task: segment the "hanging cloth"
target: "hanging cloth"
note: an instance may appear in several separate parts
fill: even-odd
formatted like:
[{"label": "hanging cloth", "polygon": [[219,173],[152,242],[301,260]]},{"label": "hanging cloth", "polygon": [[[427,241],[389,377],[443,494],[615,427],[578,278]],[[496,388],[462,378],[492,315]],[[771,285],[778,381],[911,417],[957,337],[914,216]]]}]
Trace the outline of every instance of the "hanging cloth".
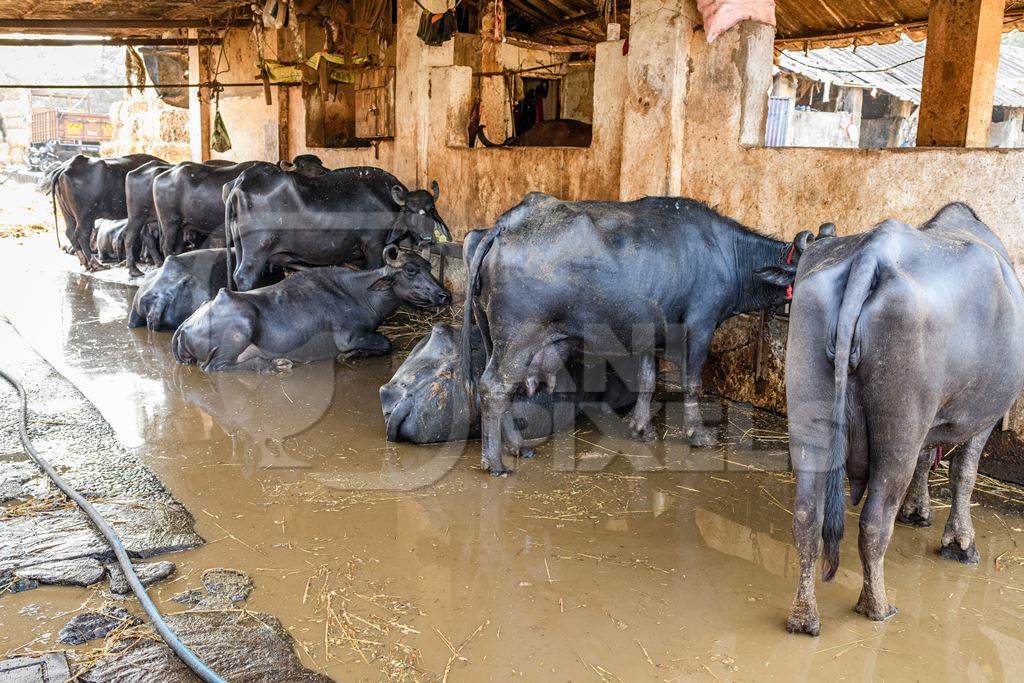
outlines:
[{"label": "hanging cloth", "polygon": [[426,45],[439,46],[451,38],[457,30],[457,22],[454,8],[440,14],[434,14],[424,9],[421,17],[417,35]]}]

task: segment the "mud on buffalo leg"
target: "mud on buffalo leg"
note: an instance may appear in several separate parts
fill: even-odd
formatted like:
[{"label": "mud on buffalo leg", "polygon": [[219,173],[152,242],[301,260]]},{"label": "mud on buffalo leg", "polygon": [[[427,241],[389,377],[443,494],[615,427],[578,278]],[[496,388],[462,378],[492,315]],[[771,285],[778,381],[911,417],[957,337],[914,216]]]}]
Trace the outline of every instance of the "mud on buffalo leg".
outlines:
[{"label": "mud on buffalo leg", "polygon": [[804,633],[818,637],[820,630],[820,620],[815,591],[816,569],[821,548],[826,472],[803,468],[794,463],[796,470],[796,493],[793,520],[793,530],[799,556],[800,573],[797,591],[787,623],[787,630],[792,633]]},{"label": "mud on buffalo leg", "polygon": [[655,436],[651,418],[651,400],[655,388],[657,376],[657,360],[655,354],[641,354],[637,375],[638,392],[637,401],[628,420],[628,424],[632,437],[644,441],[651,441]]},{"label": "mud on buffalo leg", "polygon": [[920,453],[912,481],[901,506],[897,519],[901,523],[918,527],[929,527],[931,523],[930,499],[928,485],[928,475],[933,461],[932,457],[933,449],[925,447]]},{"label": "mud on buffalo leg", "polygon": [[704,426],[699,403],[702,391],[702,369],[707,357],[714,329],[714,325],[687,325],[685,362],[681,366],[681,382],[684,394],[684,428],[689,436],[690,444],[697,447],[712,446],[718,441],[713,433]]},{"label": "mud on buffalo leg", "polygon": [[977,564],[980,558],[975,545],[975,534],[971,517],[970,500],[977,476],[977,470],[981,452],[994,425],[976,435],[952,456],[949,465],[949,479],[953,496],[952,504],[942,538],[942,547],[940,552],[943,557],[967,564]]},{"label": "mud on buffalo leg", "polygon": [[[863,567],[863,586],[855,611],[875,621],[884,621],[897,613],[897,608],[889,603],[884,586],[884,556],[893,532],[896,515],[899,509],[901,500],[914,474],[921,447],[907,448],[895,444],[872,455],[873,466],[869,477],[866,498],[860,517],[859,551]],[[911,458],[908,453],[915,453]]]}]

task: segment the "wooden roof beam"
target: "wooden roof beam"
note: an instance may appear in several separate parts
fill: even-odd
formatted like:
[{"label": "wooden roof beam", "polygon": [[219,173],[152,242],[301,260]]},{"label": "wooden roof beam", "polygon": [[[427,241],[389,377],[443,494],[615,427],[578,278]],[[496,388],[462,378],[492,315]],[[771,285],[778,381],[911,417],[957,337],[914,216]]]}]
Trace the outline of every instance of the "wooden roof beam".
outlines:
[{"label": "wooden roof beam", "polygon": [[95,34],[113,30],[129,30],[133,29],[157,31],[192,28],[203,29],[212,27],[216,29],[238,27],[247,27],[251,25],[251,19],[188,19],[182,20],[160,19],[108,19],[96,20],[74,19],[38,19],[0,18],[0,30],[15,30],[24,32],[41,31],[59,31],[65,33],[80,33]]}]

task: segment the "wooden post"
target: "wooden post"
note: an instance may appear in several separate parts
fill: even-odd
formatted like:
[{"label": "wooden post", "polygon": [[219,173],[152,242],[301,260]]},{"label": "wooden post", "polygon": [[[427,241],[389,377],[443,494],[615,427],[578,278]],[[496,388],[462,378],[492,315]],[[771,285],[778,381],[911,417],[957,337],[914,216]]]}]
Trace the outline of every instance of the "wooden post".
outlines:
[{"label": "wooden post", "polygon": [[291,160],[289,127],[290,123],[290,114],[289,101],[290,93],[287,87],[278,87],[278,151],[279,159],[284,160]]},{"label": "wooden post", "polygon": [[[207,161],[211,158],[210,137],[211,129],[210,106],[210,92],[203,88],[197,88],[195,92],[189,92],[189,133],[192,160]],[[197,82],[204,82],[207,78],[207,70],[205,66],[205,51],[210,49],[207,45],[207,41],[198,40],[198,32],[194,29],[189,31],[189,37],[197,40],[196,44],[188,47],[190,77],[194,71]]]},{"label": "wooden post", "polygon": [[917,142],[918,147],[987,147],[1003,22],[1004,0],[932,0],[930,5]]}]

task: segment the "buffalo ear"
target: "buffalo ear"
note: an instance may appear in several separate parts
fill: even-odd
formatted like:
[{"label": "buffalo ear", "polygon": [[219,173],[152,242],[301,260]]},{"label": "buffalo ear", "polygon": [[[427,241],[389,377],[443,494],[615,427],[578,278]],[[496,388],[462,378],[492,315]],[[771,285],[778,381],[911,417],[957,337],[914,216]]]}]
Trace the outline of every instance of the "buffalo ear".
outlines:
[{"label": "buffalo ear", "polygon": [[755,270],[754,273],[759,279],[777,286],[784,287],[792,284],[795,280],[796,272],[795,268],[793,269],[776,266],[771,266]]},{"label": "buffalo ear", "polygon": [[439,185],[436,179],[431,182],[431,188],[434,200],[436,201],[439,197]]},{"label": "buffalo ear", "polygon": [[404,206],[405,202],[406,192],[402,190],[399,186],[393,186],[391,189],[391,194],[394,202],[400,206]]},{"label": "buffalo ear", "polygon": [[394,275],[390,275],[386,276],[383,276],[379,278],[370,285],[368,289],[370,291],[386,291],[391,289],[395,281]]}]

